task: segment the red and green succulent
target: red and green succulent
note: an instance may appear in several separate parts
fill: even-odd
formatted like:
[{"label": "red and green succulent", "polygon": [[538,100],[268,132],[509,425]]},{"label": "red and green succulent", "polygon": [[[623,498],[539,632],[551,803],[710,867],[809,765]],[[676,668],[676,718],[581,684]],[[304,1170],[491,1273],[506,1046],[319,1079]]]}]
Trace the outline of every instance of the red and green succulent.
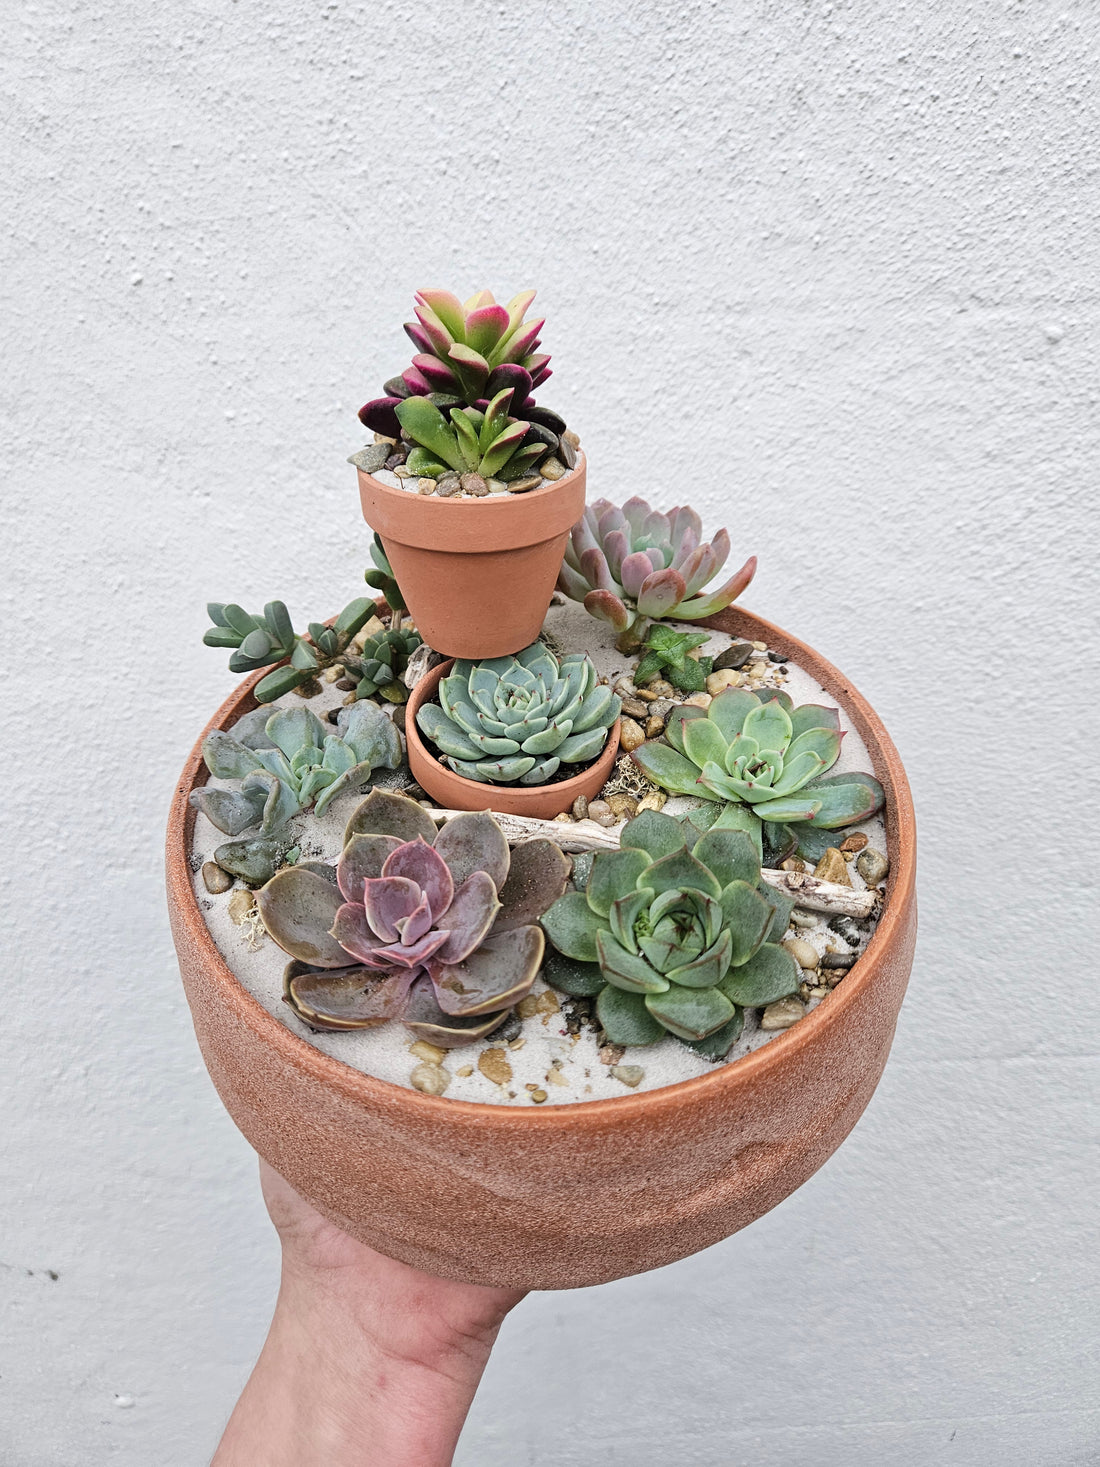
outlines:
[{"label": "red and green succulent", "polygon": [[555,844],[542,838],[526,842],[511,852],[498,824],[488,812],[462,813],[438,830],[424,808],[407,797],[374,789],[351,817],[336,870],[311,862],[281,870],[256,894],[265,929],[293,959],[284,977],[284,997],[297,1016],[313,1029],[344,1030],[369,1028],[397,1018],[419,1037],[446,1048],[467,1044],[490,1033],[531,987],[543,959],[544,937],[537,920],[564,891],[571,864]]},{"label": "red and green succulent", "polygon": [[533,289],[521,292],[505,305],[499,305],[489,291],[479,291],[464,303],[445,289],[427,289],[416,292],[416,320],[404,326],[417,351],[409,368],[385,384],[385,396],[365,404],[358,414],[364,425],[387,436],[396,437],[402,424],[396,411],[402,400],[431,397],[442,408],[469,406],[485,411],[490,401],[505,389],[510,390],[517,416],[535,407],[531,393],[551,376],[548,355],[537,352],[543,320],[525,321],[525,315],[536,294]]}]

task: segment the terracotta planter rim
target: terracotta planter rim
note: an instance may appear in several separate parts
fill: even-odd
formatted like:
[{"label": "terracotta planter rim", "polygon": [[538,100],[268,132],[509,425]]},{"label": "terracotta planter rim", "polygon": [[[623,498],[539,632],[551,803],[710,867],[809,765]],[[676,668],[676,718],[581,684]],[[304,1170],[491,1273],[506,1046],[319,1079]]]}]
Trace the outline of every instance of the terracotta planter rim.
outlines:
[{"label": "terracotta planter rim", "polygon": [[757,1049],[730,1064],[718,1064],[706,1074],[647,1091],[608,1099],[570,1102],[543,1109],[435,1097],[370,1076],[320,1050],[275,1018],[239,981],[217,947],[196,903],[188,857],[195,816],[187,795],[207,777],[200,749],[207,734],[247,711],[252,689],[271,668],[260,669],[238,688],[211,717],[190,754],[173,797],[167,832],[166,866],[169,897],[202,954],[210,981],[230,991],[232,1004],[252,1030],[293,1064],[356,1102],[408,1105],[428,1118],[445,1112],[479,1128],[524,1130],[595,1125],[662,1108],[678,1109],[685,1099],[711,1087],[751,1088],[766,1069],[780,1068],[795,1048],[845,1022],[846,1014],[864,988],[876,980],[875,957],[900,936],[915,885],[915,817],[911,795],[900,757],[875,711],[837,670],[799,639],[737,605],[724,614],[743,618],[773,647],[797,649],[786,654],[797,664],[807,666],[824,686],[827,679],[844,690],[842,696],[827,689],[860,730],[872,756],[878,751],[875,771],[887,788],[886,812],[890,866],[884,910],[867,945],[846,979],[817,1008]]}]

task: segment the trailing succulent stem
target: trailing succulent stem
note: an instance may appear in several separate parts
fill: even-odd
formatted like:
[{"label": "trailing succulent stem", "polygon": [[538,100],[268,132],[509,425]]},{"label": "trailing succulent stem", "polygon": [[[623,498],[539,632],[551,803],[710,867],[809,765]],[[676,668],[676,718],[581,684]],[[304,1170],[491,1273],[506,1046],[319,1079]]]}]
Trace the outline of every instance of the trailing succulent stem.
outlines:
[{"label": "trailing succulent stem", "polygon": [[646,640],[642,647],[642,656],[633,674],[634,685],[643,686],[661,676],[678,690],[688,693],[702,692],[705,688],[707,676],[713,668],[713,659],[708,657],[692,657],[690,653],[708,641],[708,633],[678,632],[663,624],[654,624],[649,629]]},{"label": "trailing succulent stem", "polygon": [[357,702],[340,710],[335,735],[306,707],[274,710],[258,709],[241,717],[230,732],[213,731],[203,743],[203,759],[212,775],[220,779],[241,781],[239,789],[228,790],[206,786],[192,791],[189,801],[219,829],[233,837],[258,826],[263,837],[279,834],[291,818],[313,804],[319,816],[338,793],[365,785],[375,768],[397,769],[402,757],[400,737],[390,718],[375,703]]},{"label": "trailing succulent stem", "polygon": [[654,511],[645,500],[633,496],[620,509],[604,498],[591,503],[572,532],[558,581],[558,589],[572,599],[582,602],[591,615],[609,623],[622,636],[632,630],[641,618],[696,620],[712,616],[735,600],[755,575],[756,559],[752,556],[725,584],[708,591],[704,589],[726,562],[730,549],[729,534],[722,528],[712,542],[703,542],[701,517],[690,507],[678,507],[666,514]]},{"label": "trailing succulent stem", "polygon": [[371,558],[375,567],[364,572],[364,578],[368,585],[381,592],[392,611],[403,612],[407,610],[407,605],[401,592],[385,552],[380,536],[375,532],[370,550]]},{"label": "trailing succulent stem", "polygon": [[468,1044],[490,1033],[530,989],[543,959],[545,940],[537,920],[564,891],[570,867],[559,847],[545,839],[529,840],[513,852],[489,812],[462,813],[438,831],[426,811],[412,799],[375,789],[354,813],[346,829],[344,850],[334,871],[290,867],[276,873],[256,897],[266,930],[294,960],[285,970],[285,1000],[303,1022],[315,1029],[344,1030],[373,1027],[396,1018],[421,1038],[446,1048]]},{"label": "trailing succulent stem", "polygon": [[783,855],[796,847],[813,859],[824,849],[821,835],[867,819],[880,809],[885,795],[874,776],[860,772],[829,775],[839,756],[842,738],[837,709],[810,704],[794,707],[787,693],[774,689],[749,690],[730,688],[717,695],[706,709],[685,705],[674,709],[666,724],[667,743],[647,742],[631,755],[648,778],[670,792],[744,806],[763,824],[773,852]]},{"label": "trailing succulent stem", "polygon": [[276,670],[259,681],[253,693],[259,703],[268,703],[312,680],[319,671],[341,660],[355,635],[376,612],[371,598],[359,598],[346,605],[330,627],[320,623],[309,623],[308,637],[295,633],[285,604],[280,601],[268,602],[261,616],[251,615],[235,604],[208,603],[207,610],[213,624],[202,637],[207,646],[234,648],[228,665],[232,672],[248,672],[289,658],[289,665]]},{"label": "trailing succulent stem", "polygon": [[546,981],[574,996],[596,997],[596,1014],[612,1043],[647,1046],[670,1033],[709,1058],[722,1058],[741,1032],[744,1007],[761,1007],[797,990],[800,976],[796,963],[779,944],[786,930],[793,901],[761,883],[759,848],[734,809],[719,816],[703,834],[692,822],[645,810],[622,829],[620,850],[596,854],[584,890],[566,893],[545,913],[541,924],[558,956],[546,963]]},{"label": "trailing succulent stem", "polygon": [[439,749],[454,772],[480,782],[533,785],[547,782],[564,763],[586,763],[598,757],[621,710],[621,699],[598,680],[594,665],[586,654],[570,654],[560,659],[538,641],[516,655],[477,662],[459,660],[439,684],[439,704],[425,703],[417,712],[417,728]]}]

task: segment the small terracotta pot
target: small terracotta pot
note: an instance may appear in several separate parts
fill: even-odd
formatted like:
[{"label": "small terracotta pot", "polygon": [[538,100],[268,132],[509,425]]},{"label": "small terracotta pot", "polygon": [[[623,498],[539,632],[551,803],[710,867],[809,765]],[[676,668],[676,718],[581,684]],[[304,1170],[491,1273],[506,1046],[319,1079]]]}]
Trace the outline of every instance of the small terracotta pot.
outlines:
[{"label": "small terracotta pot", "polygon": [[[864,952],[846,978],[814,1011],[747,1057],[686,1082],[610,1100],[529,1108],[439,1099],[372,1078],[324,1054],[268,1013],[236,980],[207,930],[192,887],[189,853],[194,817],[187,795],[207,779],[199,740],[183,772],[173,801],[167,840],[168,901],[181,970],[202,1055],[225,1106],[250,1143],[324,1215],[365,1243],[397,1259],[446,1277],[478,1283],[544,1289],[586,1286],[662,1266],[714,1244],[760,1217],[808,1179],[848,1135],[869,1101],[886,1061],[911,966],[916,929],[914,813],[901,761],[875,712],[836,669],[798,640],[742,610],[731,608],[704,625],[767,644],[806,668],[845,709],[869,749],[874,772],[884,786],[891,867],[884,913]],[[251,708],[257,674],[220,708],[206,731],[226,726]]]},{"label": "small terracotta pot", "polygon": [[433,648],[450,656],[478,659],[512,654],[536,641],[549,606],[571,528],[582,516],[585,504],[586,460],[580,454],[576,468],[559,480],[521,494],[501,493],[480,498],[423,496],[387,485],[361,470],[357,471],[364,520],[378,533],[419,633]]},{"label": "small terracotta pot", "polygon": [[449,661],[434,669],[417,684],[406,706],[405,734],[410,768],[414,778],[441,807],[462,810],[495,810],[501,813],[547,819],[569,810],[577,796],[594,799],[608,779],[618,752],[621,720],[616,720],[609,732],[607,742],[598,760],[570,779],[537,786],[505,786],[488,784],[462,777],[440,762],[417,728],[416,712],[435,692],[442,677],[448,674],[454,662]]}]

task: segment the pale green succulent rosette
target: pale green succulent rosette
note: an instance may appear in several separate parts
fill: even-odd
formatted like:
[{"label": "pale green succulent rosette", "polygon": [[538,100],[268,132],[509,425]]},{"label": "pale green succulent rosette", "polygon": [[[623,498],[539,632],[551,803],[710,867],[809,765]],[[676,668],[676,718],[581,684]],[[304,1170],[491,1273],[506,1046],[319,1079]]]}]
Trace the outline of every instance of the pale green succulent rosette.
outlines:
[{"label": "pale green succulent rosette", "polygon": [[718,819],[702,836],[693,825],[647,810],[623,827],[620,850],[596,854],[584,890],[565,893],[542,917],[542,926],[557,953],[545,963],[546,981],[575,996],[596,997],[596,1013],[611,1043],[648,1046],[670,1033],[709,1058],[722,1058],[741,1032],[744,1007],[760,1007],[796,991],[801,976],[795,962],[778,943],[786,930],[792,904],[786,896],[760,885],[760,860],[752,833]]},{"label": "pale green succulent rosette", "polygon": [[241,718],[229,733],[216,730],[203,742],[203,759],[216,778],[241,781],[239,789],[197,788],[189,799],[219,829],[234,836],[257,825],[264,836],[277,834],[293,816],[312,805],[321,816],[336,795],[366,783],[375,768],[397,769],[402,757],[400,737],[392,722],[377,705],[364,701],[340,709],[336,733],[328,732],[315,714],[305,708],[255,710]]},{"label": "pale green succulent rosette", "polygon": [[747,690],[730,688],[717,695],[706,709],[685,705],[674,710],[666,725],[667,744],[648,741],[631,755],[648,778],[670,792],[747,807],[764,826],[772,851],[797,847],[814,859],[833,841],[828,833],[865,820],[883,807],[883,788],[870,773],[827,774],[839,757],[842,737],[837,709],[811,704],[795,707],[787,693],[776,689]]},{"label": "pale green succulent rosette", "polygon": [[545,645],[536,642],[516,655],[477,662],[459,659],[439,685],[439,704],[424,703],[415,716],[419,730],[444,754],[450,767],[461,776],[484,783],[538,785],[552,778],[563,764],[587,763],[598,757],[621,710],[621,699],[605,684],[599,684],[595,667],[586,654],[570,654],[558,659]]}]

